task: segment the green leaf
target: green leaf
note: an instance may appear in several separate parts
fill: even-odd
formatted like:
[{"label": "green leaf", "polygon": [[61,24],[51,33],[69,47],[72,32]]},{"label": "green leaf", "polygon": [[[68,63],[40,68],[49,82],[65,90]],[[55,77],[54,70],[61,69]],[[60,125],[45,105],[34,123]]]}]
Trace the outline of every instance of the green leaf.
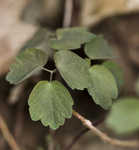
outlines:
[{"label": "green leaf", "polygon": [[116,82],[113,75],[112,74],[107,68],[102,65],[95,65],[89,69],[90,77],[91,77],[90,86],[88,87],[88,91],[89,93],[92,97],[95,103],[99,105],[103,108],[105,109],[109,109],[110,108],[112,104],[112,100],[117,98],[118,94],[118,91]]},{"label": "green leaf", "polygon": [[112,61],[107,61],[102,64],[111,71],[114,76],[116,80],[119,91],[120,91],[120,90],[124,83],[124,73],[121,67],[119,67],[121,66],[116,63]]},{"label": "green leaf", "polygon": [[84,32],[88,32],[87,29],[88,28],[82,27],[71,27],[73,28],[69,27],[67,28],[65,28],[57,29],[56,34],[57,35],[57,39],[62,39],[66,32],[67,35],[67,33],[72,32],[77,33],[75,32],[79,33],[82,32],[80,33]]},{"label": "green leaf", "polygon": [[133,132],[137,130],[139,130],[139,99],[133,98],[129,98],[129,97],[127,98],[122,98],[117,101],[112,107],[112,109],[106,121],[107,125],[115,131],[116,133],[121,134],[125,134]]},{"label": "green leaf", "polygon": [[88,87],[89,81],[89,72],[88,74],[89,67],[89,63],[85,60],[81,58],[81,57],[70,51],[58,51],[57,53],[56,51],[54,58],[56,65],[56,66],[60,73],[63,78],[72,89],[76,89],[83,90],[83,89]]},{"label": "green leaf", "polygon": [[36,32],[31,39],[29,39],[21,49],[24,49],[22,50],[29,48],[36,47],[41,44],[43,40],[46,40],[46,35],[47,37],[49,33],[50,34],[47,30],[48,29],[43,28],[39,28]]},{"label": "green leaf", "polygon": [[32,120],[36,121],[41,120],[41,121],[44,126],[48,126],[49,125],[51,129],[56,129],[60,126],[64,124],[65,118],[71,118],[72,114],[72,109],[73,101],[71,96],[68,91],[60,82],[56,81],[49,82],[47,81],[40,81],[34,88],[29,97],[29,103],[28,101],[29,106],[29,110]]},{"label": "green leaf", "polygon": [[10,66],[10,71],[7,76],[6,78],[7,80],[8,81],[13,84],[17,84],[21,82],[29,77],[38,71],[40,71],[43,66],[47,63],[48,58],[46,54],[42,51],[38,49],[32,48],[28,49],[27,49],[19,54],[16,58],[16,59],[15,63]]},{"label": "green leaf", "polygon": [[101,37],[100,35],[98,36],[97,37],[92,39],[91,41],[86,44],[85,45],[85,53],[89,58],[94,59],[110,59],[116,57],[114,56],[114,52],[113,50],[104,39],[102,35]]},{"label": "green leaf", "polygon": [[139,77],[138,77],[135,84],[135,90],[137,95],[139,96]]},{"label": "green leaf", "polygon": [[61,29],[57,30],[57,39],[54,39],[50,40],[50,44],[51,48],[59,50],[77,49],[81,47],[81,44],[83,44],[90,41],[91,40],[95,37],[95,35],[89,32],[84,28],[78,27],[74,27],[76,28],[71,28]]},{"label": "green leaf", "polygon": [[21,49],[22,50],[24,50],[28,48],[32,48],[34,47],[38,49],[42,49],[45,53],[46,52],[47,55],[51,57],[52,53],[52,52],[51,48],[50,48],[48,43],[50,38],[56,34],[51,31],[45,28],[40,27],[32,36],[33,37],[29,39],[24,45]]}]

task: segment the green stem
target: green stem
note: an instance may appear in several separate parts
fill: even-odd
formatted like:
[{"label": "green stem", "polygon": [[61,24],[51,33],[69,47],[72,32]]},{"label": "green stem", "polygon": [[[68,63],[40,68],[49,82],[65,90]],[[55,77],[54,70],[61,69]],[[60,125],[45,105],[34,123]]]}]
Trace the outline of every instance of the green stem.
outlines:
[{"label": "green stem", "polygon": [[50,81],[52,81],[53,77],[53,75],[56,71],[56,69],[50,70],[46,68],[42,67],[43,70],[49,72],[50,74]]}]

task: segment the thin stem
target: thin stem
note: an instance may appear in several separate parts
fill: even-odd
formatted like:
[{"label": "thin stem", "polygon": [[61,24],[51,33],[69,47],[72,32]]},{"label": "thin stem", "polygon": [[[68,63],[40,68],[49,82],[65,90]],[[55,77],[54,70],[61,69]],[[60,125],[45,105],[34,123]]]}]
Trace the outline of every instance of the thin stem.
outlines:
[{"label": "thin stem", "polygon": [[56,71],[56,69],[52,70],[50,70],[46,68],[42,67],[43,70],[49,72],[50,74],[50,81],[52,81],[53,77],[53,75]]},{"label": "thin stem", "polygon": [[71,150],[72,148],[83,135],[89,131],[88,127],[87,129],[86,127],[85,129],[81,131],[78,135],[74,137],[70,144],[64,149],[66,150]]},{"label": "thin stem", "polygon": [[49,135],[48,146],[48,150],[54,150],[55,148],[55,141],[54,139],[55,133],[56,132],[50,129],[49,130]]},{"label": "thin stem", "polygon": [[53,73],[56,72],[56,69],[52,70],[42,67],[43,70],[49,72],[49,73]]},{"label": "thin stem", "polygon": [[10,132],[6,124],[6,123],[1,115],[0,116],[0,129],[3,135],[3,136],[8,143],[11,149],[14,150],[21,150],[17,144],[14,138]]},{"label": "thin stem", "polygon": [[52,81],[54,72],[51,72],[50,75],[50,81]]},{"label": "thin stem", "polygon": [[134,140],[130,141],[132,140],[127,141],[123,141],[116,139],[110,137],[98,129],[92,124],[90,120],[88,120],[75,111],[73,109],[73,112],[72,112],[74,116],[80,120],[83,124],[85,126],[89,129],[96,135],[102,139],[103,141],[116,146],[125,147],[131,147],[131,148],[135,147],[139,147],[139,142],[138,140]]}]

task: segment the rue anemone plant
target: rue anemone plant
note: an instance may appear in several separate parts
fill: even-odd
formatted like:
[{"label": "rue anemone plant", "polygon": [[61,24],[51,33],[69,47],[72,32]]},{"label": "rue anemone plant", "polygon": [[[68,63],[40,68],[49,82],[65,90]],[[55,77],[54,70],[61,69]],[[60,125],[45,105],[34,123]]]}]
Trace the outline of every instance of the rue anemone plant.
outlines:
[{"label": "rue anemone plant", "polygon": [[[119,65],[115,63],[112,59],[115,59],[115,55],[112,49],[102,35],[96,35],[91,33],[84,28],[80,27],[75,27],[71,28],[58,29],[56,32],[55,37],[49,40],[49,46],[53,52],[53,60],[55,64],[55,70],[50,70],[45,67],[49,59],[49,55],[47,54],[46,50],[42,50],[34,48],[28,48],[20,52],[20,53],[16,58],[15,62],[11,65],[10,70],[6,78],[11,84],[18,84],[25,80],[34,74],[42,70],[46,71],[50,73],[50,80],[48,81],[44,80],[37,83],[30,94],[28,102],[30,115],[33,121],[40,121],[44,126],[48,126],[52,129],[58,129],[62,125],[63,125],[66,118],[71,118],[73,111],[74,100],[66,87],[59,81],[53,79],[53,74],[58,71],[71,90],[82,90],[86,89],[94,102],[98,105],[107,110],[111,108],[110,114],[106,122],[112,128],[119,133],[126,133],[134,131],[139,129],[139,101],[135,98],[124,98],[118,99],[118,94],[123,84],[123,74],[121,69]],[[78,51],[82,51],[87,56],[83,58],[76,53]],[[93,60],[103,60],[102,63],[92,65]]]}]

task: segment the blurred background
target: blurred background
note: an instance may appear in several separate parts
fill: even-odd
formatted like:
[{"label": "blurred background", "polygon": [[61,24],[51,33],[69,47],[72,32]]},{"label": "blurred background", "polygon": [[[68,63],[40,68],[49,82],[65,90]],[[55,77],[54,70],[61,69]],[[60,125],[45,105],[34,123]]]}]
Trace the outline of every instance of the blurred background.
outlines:
[{"label": "blurred background", "polygon": [[[38,122],[31,121],[28,111],[28,107],[27,102],[29,94],[35,84],[42,79],[47,79],[47,74],[40,73],[30,78],[21,84],[16,86],[11,85],[4,79],[9,69],[9,65],[14,61],[15,57],[19,52],[27,47],[34,47],[44,49],[48,52],[51,57],[52,53],[48,46],[48,40],[51,35],[56,29],[69,26],[83,26],[88,28],[92,33],[99,34],[103,34],[105,38],[113,47],[119,57],[117,61],[121,66],[124,72],[125,83],[121,92],[121,96],[136,96],[135,87],[139,73],[139,0],[17,0],[19,1],[11,0],[0,0],[0,119],[0,144],[0,150],[13,150],[1,132],[2,120],[3,119],[17,143],[22,150],[66,150],[72,141],[84,128],[80,122],[74,118],[66,122],[64,126],[59,129],[54,133],[52,132],[49,136],[49,129],[44,127]],[[123,148],[115,147],[105,143],[97,137],[89,132],[85,133],[73,147],[72,150],[97,150],[101,149],[114,150],[123,150]],[[85,92],[83,93],[78,92],[77,94],[73,93],[75,98],[80,99],[77,103],[77,110],[81,112],[84,115],[89,116],[91,121],[95,120],[103,114],[107,112],[99,108],[93,103],[91,103]],[[101,123],[100,129],[104,130],[112,136],[118,136],[104,126],[106,125]],[[128,139],[139,136],[139,134],[122,137],[117,137],[119,138]]]}]

